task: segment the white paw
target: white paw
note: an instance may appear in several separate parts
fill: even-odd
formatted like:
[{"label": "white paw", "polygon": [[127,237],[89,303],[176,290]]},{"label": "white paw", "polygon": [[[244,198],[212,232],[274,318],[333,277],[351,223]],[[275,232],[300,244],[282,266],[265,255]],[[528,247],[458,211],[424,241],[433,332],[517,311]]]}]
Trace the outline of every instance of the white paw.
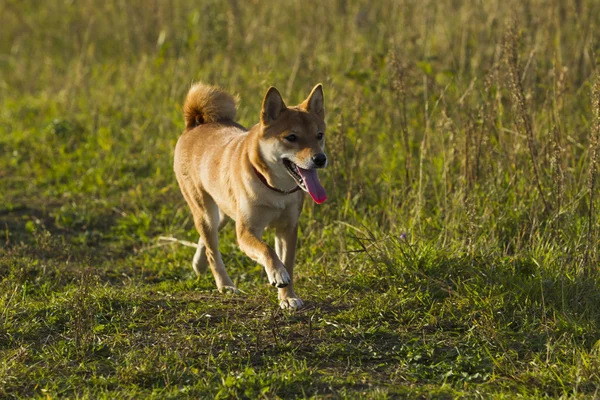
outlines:
[{"label": "white paw", "polygon": [[220,293],[227,294],[238,294],[241,292],[234,286],[222,286],[218,289]]},{"label": "white paw", "polygon": [[272,271],[267,270],[268,279],[270,284],[279,288],[286,287],[292,281],[285,267],[281,266],[278,270]]},{"label": "white paw", "polygon": [[297,310],[303,307],[303,301],[299,298],[286,298],[282,300],[280,300],[280,307],[283,309]]}]

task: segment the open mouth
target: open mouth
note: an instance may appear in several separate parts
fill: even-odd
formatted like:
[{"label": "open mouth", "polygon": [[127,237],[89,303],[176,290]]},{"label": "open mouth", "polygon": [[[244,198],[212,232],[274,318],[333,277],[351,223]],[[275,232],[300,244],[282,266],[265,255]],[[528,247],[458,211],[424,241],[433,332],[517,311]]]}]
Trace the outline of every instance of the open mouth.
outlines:
[{"label": "open mouth", "polygon": [[307,192],[308,192],[307,188],[301,175],[300,174],[298,166],[288,159],[283,158],[283,162],[287,170],[287,171],[290,175],[296,182],[301,189]]},{"label": "open mouth", "polygon": [[317,204],[323,203],[327,199],[325,190],[319,181],[316,169],[304,169],[298,166],[289,159],[284,158],[283,162],[289,174],[296,182],[301,189],[310,194],[310,195]]}]

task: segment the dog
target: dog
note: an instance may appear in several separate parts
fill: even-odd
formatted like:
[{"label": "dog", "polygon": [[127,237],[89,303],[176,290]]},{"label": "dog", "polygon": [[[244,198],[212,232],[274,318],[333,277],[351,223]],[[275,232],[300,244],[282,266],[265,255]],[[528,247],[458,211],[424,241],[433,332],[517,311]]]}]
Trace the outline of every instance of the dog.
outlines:
[{"label": "dog", "polygon": [[[322,84],[316,85],[303,103],[288,108],[276,87],[270,87],[264,96],[260,114],[260,122],[248,130],[235,121],[238,98],[216,87],[200,83],[192,85],[186,97],[183,108],[186,128],[177,143],[174,156],[174,169],[180,189],[192,212],[195,226],[200,236],[192,264],[197,275],[204,273],[209,265],[219,292],[239,292],[226,272],[222,257],[218,249],[218,231],[228,219],[234,220],[238,244],[242,251],[264,267],[270,284],[277,287],[280,306],[284,309],[300,309],[304,302],[295,294],[293,279],[299,217],[303,206],[305,191],[318,205],[326,201],[326,192],[319,180],[317,170],[327,166],[328,160],[324,150],[325,141],[324,96]],[[275,230],[275,250],[267,245],[261,238],[266,227]]]}]

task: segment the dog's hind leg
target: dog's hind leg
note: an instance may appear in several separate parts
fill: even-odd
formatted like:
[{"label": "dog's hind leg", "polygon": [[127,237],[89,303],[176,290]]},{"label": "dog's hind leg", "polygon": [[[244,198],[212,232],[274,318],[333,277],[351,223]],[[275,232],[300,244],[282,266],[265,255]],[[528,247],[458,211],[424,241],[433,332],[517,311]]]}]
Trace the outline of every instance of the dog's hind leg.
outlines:
[{"label": "dog's hind leg", "polygon": [[221,255],[218,249],[218,231],[221,224],[220,211],[212,198],[206,193],[201,190],[194,196],[195,203],[193,208],[194,220],[195,225],[200,235],[201,246],[197,250],[204,249],[204,257],[201,251],[198,258],[200,263],[206,258],[216,282],[217,287],[220,292],[230,291],[231,292],[238,292],[234,284],[228,275]]},{"label": "dog's hind leg", "polygon": [[205,273],[207,269],[208,265],[208,260],[206,256],[204,241],[200,238],[198,241],[197,249],[193,258],[192,265],[195,273],[199,276]]},{"label": "dog's hind leg", "polygon": [[[199,276],[205,273],[209,264],[208,261],[205,250],[205,246],[201,237],[198,241],[198,246],[196,251],[192,262],[193,268],[197,275]],[[223,226],[228,222],[228,217],[219,210],[219,221],[218,230],[220,231]]]}]

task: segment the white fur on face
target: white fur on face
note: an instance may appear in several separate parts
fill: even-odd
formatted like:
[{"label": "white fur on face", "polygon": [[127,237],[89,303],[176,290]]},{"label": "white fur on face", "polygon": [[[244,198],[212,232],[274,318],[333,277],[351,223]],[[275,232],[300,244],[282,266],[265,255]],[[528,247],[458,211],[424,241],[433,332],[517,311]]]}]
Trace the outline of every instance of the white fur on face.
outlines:
[{"label": "white fur on face", "polygon": [[274,139],[275,140],[261,140],[259,143],[259,148],[262,158],[269,167],[269,172],[273,180],[272,184],[274,184],[279,190],[291,190],[297,186],[296,182],[288,173],[283,163],[283,158],[287,158],[296,163],[294,154],[287,152],[290,150],[283,149],[278,140]]}]

